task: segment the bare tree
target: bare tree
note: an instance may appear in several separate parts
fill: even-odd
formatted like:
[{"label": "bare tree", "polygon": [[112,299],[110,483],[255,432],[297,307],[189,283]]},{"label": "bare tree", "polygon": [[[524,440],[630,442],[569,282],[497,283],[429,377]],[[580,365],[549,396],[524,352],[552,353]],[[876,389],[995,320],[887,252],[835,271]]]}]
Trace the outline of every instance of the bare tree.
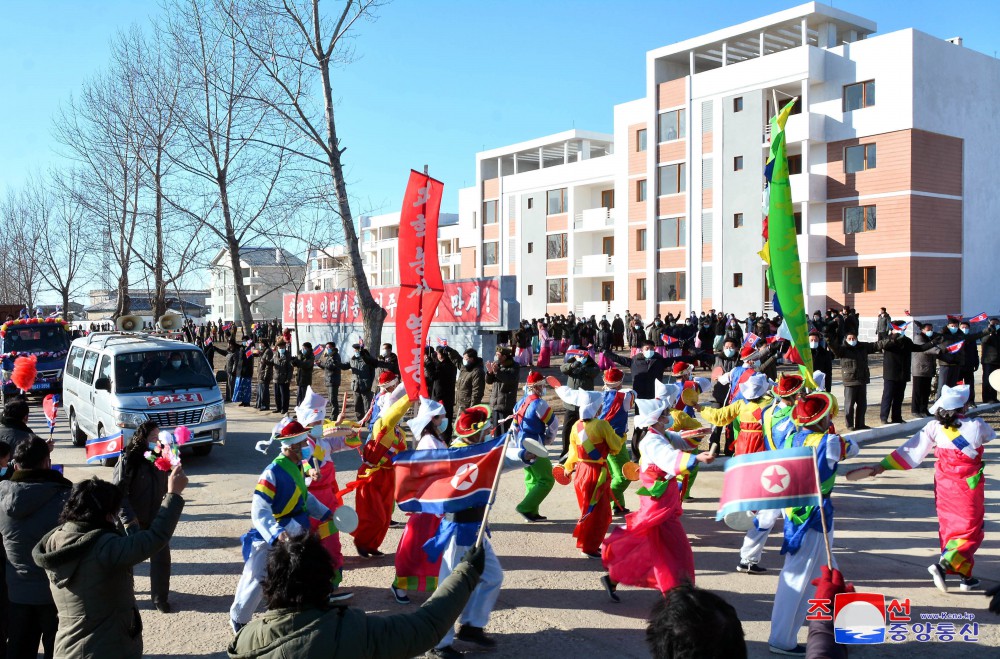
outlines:
[{"label": "bare tree", "polygon": [[270,82],[245,90],[257,101],[278,112],[287,125],[301,137],[304,144],[294,153],[317,172],[325,176],[324,188],[333,202],[331,210],[338,216],[362,314],[367,345],[379,345],[386,312],[374,300],[366,277],[346,183],[343,158],[345,150],[337,131],[332,67],[348,63],[353,59],[352,41],[355,26],[362,20],[374,20],[375,11],[382,3],[376,0],[341,0],[336,11],[328,14],[322,9],[320,0],[215,0],[217,5],[227,16],[235,33]]},{"label": "bare tree", "polygon": [[41,276],[48,287],[60,296],[64,317],[71,320],[70,299],[81,292],[86,280],[81,276],[88,254],[86,236],[91,223],[87,209],[79,202],[83,195],[80,187],[82,179],[73,172],[56,172],[51,175],[46,203],[51,203],[51,211],[47,215],[38,245],[41,262]]},{"label": "bare tree", "polygon": [[13,298],[30,309],[34,309],[42,280],[42,269],[37,245],[51,210],[51,205],[41,182],[32,178],[22,189],[9,192],[0,211],[3,228],[0,238],[7,247],[4,276],[13,283]]}]

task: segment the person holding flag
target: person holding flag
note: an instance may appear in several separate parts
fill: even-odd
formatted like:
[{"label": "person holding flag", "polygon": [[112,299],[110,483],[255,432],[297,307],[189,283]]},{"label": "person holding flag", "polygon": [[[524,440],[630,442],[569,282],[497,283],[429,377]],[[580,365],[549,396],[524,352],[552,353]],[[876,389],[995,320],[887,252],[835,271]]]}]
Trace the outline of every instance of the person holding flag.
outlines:
[{"label": "person holding flag", "polygon": [[805,648],[797,643],[798,632],[805,620],[809,606],[809,600],[814,591],[810,584],[821,576],[824,554],[831,570],[838,567],[830,552],[834,527],[834,511],[831,498],[839,462],[858,455],[859,447],[851,439],[829,432],[830,420],[836,412],[836,398],[824,392],[816,392],[802,397],[792,409],[792,417],[799,430],[791,437],[790,448],[806,447],[813,450],[816,477],[822,497],[822,506],[810,505],[792,507],[785,510],[784,537],[781,552],[785,557],[772,609],[769,648],[772,653],[790,655],[805,655]]},{"label": "person holding flag", "polygon": [[[523,439],[532,439],[543,445],[555,437],[558,421],[552,409],[543,398],[545,379],[538,371],[531,371],[528,376],[523,397],[515,404],[510,432],[518,449],[523,449]],[[525,468],[525,496],[516,507],[517,512],[530,523],[548,519],[539,514],[539,507],[550,492],[555,482],[553,477],[551,460],[547,457],[539,457]]]},{"label": "person holding flag", "polygon": [[980,418],[965,417],[971,387],[967,384],[954,387],[943,385],[940,398],[929,410],[936,416],[916,434],[871,469],[872,475],[878,475],[888,470],[908,470],[917,467],[933,450],[936,456],[934,486],[941,554],[939,560],[927,568],[935,585],[941,592],[947,592],[946,574],[956,574],[961,578],[960,589],[968,592],[979,587],[980,581],[972,575],[975,553],[984,540],[984,445],[997,437],[994,429]]},{"label": "person holding flag", "polygon": [[670,431],[673,423],[669,405],[664,401],[638,399],[636,403],[638,411],[635,417],[636,426],[648,429],[639,446],[640,453],[639,474],[643,486],[640,490],[640,510],[626,517],[626,526],[616,526],[602,544],[601,558],[607,572],[600,580],[612,602],[621,602],[616,590],[619,584],[658,589],[663,595],[678,584],[695,582],[694,560],[690,544],[680,520],[682,513],[679,488],[675,483],[676,478],[690,472],[698,463],[710,463],[715,459],[711,451],[693,455],[687,452],[686,444],[678,433]]},{"label": "person holding flag", "polygon": [[635,392],[629,389],[622,390],[624,374],[619,368],[611,367],[603,372],[604,389],[599,418],[606,420],[622,440],[622,448],[615,453],[609,454],[608,463],[611,475],[611,489],[614,515],[624,515],[630,512],[625,505],[624,494],[631,481],[623,474],[623,466],[630,461],[626,441],[628,427],[628,415],[635,399]]},{"label": "person holding flag", "polygon": [[959,331],[963,335],[962,352],[961,381],[970,387],[968,403],[970,407],[976,407],[975,386],[975,372],[979,370],[980,360],[978,341],[985,336],[985,331],[971,332],[971,322],[981,322],[987,315],[983,313],[969,320],[962,319],[959,324]]},{"label": "person holding flag", "polygon": [[[408,590],[432,592],[436,588],[440,569],[440,561],[429,561],[422,545],[436,535],[442,517],[438,514],[427,512],[410,512],[395,554],[396,576],[390,588],[397,604],[409,604]],[[422,397],[416,416],[407,423],[413,436],[418,439],[416,450],[448,449],[444,434],[448,425],[447,409],[439,402]]]},{"label": "person holding flag", "polygon": [[237,632],[249,622],[263,595],[261,583],[265,575],[268,556],[274,544],[308,532],[311,518],[323,523],[320,538],[337,531],[332,521],[333,513],[308,492],[302,463],[311,457],[312,450],[308,443],[308,430],[297,421],[285,419],[275,427],[270,439],[257,443],[257,449],[264,453],[276,438],[281,444],[281,454],[264,470],[259,478],[252,498],[251,509],[252,528],[242,536],[242,546],[245,563],[230,611],[230,620],[233,631]]}]

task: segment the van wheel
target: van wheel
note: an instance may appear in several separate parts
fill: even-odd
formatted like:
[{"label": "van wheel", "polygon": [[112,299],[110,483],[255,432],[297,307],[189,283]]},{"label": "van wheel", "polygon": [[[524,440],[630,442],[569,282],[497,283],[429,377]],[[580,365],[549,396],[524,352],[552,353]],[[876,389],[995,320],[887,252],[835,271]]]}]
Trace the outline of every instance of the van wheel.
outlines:
[{"label": "van wheel", "polygon": [[87,439],[86,435],[81,431],[78,425],[75,409],[71,408],[70,413],[69,420],[71,439],[74,446],[79,447],[85,446]]},{"label": "van wheel", "polygon": [[202,444],[196,445],[192,447],[192,453],[197,456],[206,456],[210,454],[213,448],[213,444],[209,443]]},{"label": "van wheel", "polygon": [[[113,457],[109,458],[104,458],[100,460],[100,465],[107,467],[114,467],[118,460],[118,457]],[[103,425],[98,425],[97,432],[97,437],[105,437],[104,431],[105,432]],[[124,451],[124,446],[122,448]]]}]

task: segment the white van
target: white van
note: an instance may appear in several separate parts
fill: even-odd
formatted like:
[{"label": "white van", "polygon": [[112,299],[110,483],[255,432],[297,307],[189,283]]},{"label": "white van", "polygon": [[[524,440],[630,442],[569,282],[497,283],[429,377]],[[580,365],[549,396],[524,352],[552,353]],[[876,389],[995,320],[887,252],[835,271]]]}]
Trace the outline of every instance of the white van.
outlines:
[{"label": "white van", "polygon": [[74,445],[83,446],[89,438],[106,437],[121,430],[123,442],[127,444],[134,429],[147,419],[152,420],[163,430],[172,430],[182,424],[192,431],[192,439],[188,444],[196,455],[207,455],[215,443],[224,444],[226,436],[226,418],[223,398],[217,383],[224,372],[213,373],[202,350],[189,343],[138,333],[100,332],[73,341],[68,354],[64,378],[62,404],[67,413]]}]

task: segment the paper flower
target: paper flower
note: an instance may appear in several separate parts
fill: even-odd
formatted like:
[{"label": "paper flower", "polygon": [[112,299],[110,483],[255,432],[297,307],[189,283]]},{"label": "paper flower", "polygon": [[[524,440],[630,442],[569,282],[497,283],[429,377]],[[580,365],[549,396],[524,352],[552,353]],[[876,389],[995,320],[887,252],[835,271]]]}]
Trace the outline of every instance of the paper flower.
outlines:
[{"label": "paper flower", "polygon": [[192,437],[191,431],[185,426],[178,426],[174,432],[174,437],[178,445],[183,445],[190,441]]}]

